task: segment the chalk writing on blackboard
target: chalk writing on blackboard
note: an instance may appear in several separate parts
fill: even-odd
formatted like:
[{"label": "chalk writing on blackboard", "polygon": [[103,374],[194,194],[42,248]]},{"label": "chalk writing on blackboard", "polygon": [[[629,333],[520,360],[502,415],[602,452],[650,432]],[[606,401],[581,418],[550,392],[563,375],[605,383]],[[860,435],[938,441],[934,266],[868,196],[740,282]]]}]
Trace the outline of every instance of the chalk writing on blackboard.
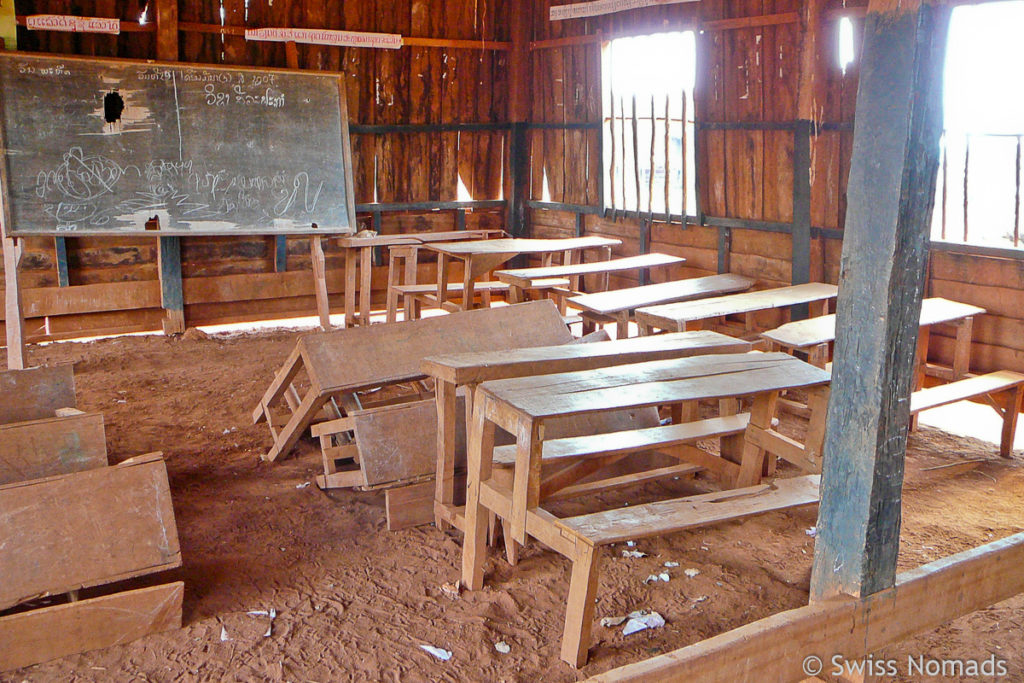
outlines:
[{"label": "chalk writing on blackboard", "polygon": [[348,188],[350,165],[342,139],[342,116],[337,78],[282,72],[266,72],[77,59],[0,57],[0,94],[4,102],[4,133],[8,171],[7,191],[12,209],[12,234],[78,233],[87,234],[127,234],[144,231],[146,223],[156,216],[162,231],[187,234],[260,233],[308,231],[350,232],[354,222]]}]

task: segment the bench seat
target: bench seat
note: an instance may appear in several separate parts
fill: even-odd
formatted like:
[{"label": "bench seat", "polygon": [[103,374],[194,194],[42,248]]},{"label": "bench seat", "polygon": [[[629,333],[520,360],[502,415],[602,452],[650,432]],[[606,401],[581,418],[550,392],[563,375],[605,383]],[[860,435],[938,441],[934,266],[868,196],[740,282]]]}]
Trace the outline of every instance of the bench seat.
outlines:
[{"label": "bench seat", "polygon": [[911,414],[972,398],[988,395],[1001,395],[1005,397],[1003,406],[996,408],[1003,418],[1004,422],[1000,445],[1000,455],[1007,458],[1011,456],[1016,427],[1024,393],[1024,374],[1004,370],[968,378],[916,391],[911,395]]},{"label": "bench seat", "polygon": [[591,544],[597,546],[671,533],[749,517],[775,511],[797,508],[816,504],[819,499],[818,491],[820,475],[805,475],[749,487],[632,506],[561,519],[560,523]]},{"label": "bench seat", "polygon": [[[652,427],[627,431],[545,440],[542,444],[542,458],[547,461],[612,456],[683,445],[700,440],[742,434],[749,423],[749,412],[735,415],[712,418],[686,423]],[[493,463],[495,467],[511,467],[515,465],[516,445],[495,446]]]}]

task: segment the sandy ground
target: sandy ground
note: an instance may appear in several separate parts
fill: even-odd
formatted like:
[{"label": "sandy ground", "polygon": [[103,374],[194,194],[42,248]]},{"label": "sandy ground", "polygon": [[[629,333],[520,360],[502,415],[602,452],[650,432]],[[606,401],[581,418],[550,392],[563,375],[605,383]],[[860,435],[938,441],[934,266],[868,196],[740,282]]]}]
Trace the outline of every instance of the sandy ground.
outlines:
[{"label": "sandy ground", "polygon": [[[31,364],[74,362],[80,409],[104,412],[111,463],[154,450],[167,457],[184,567],[161,578],[185,580],[184,628],[125,645],[73,656],[0,676],[11,681],[99,680],[450,681],[568,681],[665,652],[807,602],[815,511],[784,513],[638,543],[646,558],[626,559],[620,545],[605,549],[596,616],[619,616],[636,609],[655,609],[668,619],[665,627],[628,636],[596,625],[588,666],[575,672],[558,658],[568,576],[568,561],[533,544],[525,549],[519,567],[510,567],[493,551],[486,565],[486,589],[452,599],[440,587],[458,578],[460,537],[428,526],[395,533],[386,531],[383,494],[343,490],[326,494],[310,486],[320,462],[312,440],[305,440],[290,459],[271,465],[259,459],[271,440],[266,425],[251,425],[251,410],[296,340],[294,331],[210,337],[192,330],[184,337],[137,336],[30,348]],[[1024,472],[1020,458],[1000,460],[990,444],[926,428],[910,438],[900,565],[901,571],[1023,530]],[[984,659],[992,654],[1007,661],[1011,680],[1024,680],[1024,597],[1016,597],[908,641],[880,655]],[[694,481],[671,481],[616,495],[631,502],[708,490],[714,483],[700,478]],[[441,662],[420,648],[425,643],[453,651],[451,661]],[[267,638],[268,618],[246,613],[274,608],[278,614]],[[645,585],[642,578],[663,570],[672,580]],[[783,428],[798,433],[803,425],[787,416]],[[504,640],[512,651],[500,655],[493,645]],[[565,511],[584,510],[584,503],[572,502]],[[692,579],[684,569],[700,570]]]}]

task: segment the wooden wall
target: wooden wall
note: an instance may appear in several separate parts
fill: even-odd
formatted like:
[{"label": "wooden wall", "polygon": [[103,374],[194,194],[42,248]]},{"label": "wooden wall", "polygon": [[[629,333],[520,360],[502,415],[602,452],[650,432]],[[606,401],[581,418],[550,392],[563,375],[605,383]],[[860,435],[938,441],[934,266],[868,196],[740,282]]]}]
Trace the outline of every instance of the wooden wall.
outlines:
[{"label": "wooden wall", "polygon": [[[457,200],[459,179],[474,200],[508,197],[510,92],[526,89],[529,157],[527,229],[538,238],[597,233],[622,238],[621,255],[656,250],[685,256],[686,265],[656,274],[655,279],[731,271],[755,277],[763,288],[791,283],[794,159],[793,132],[775,126],[808,117],[817,123],[810,156],[811,279],[837,281],[857,80],[857,61],[844,74],[838,66],[838,17],[851,16],[858,32],[863,3],[822,0],[817,42],[809,60],[801,58],[806,27],[813,21],[804,0],[704,0],[572,21],[549,22],[550,0],[376,1],[248,0],[226,0],[222,39],[218,3],[177,2],[179,59],[194,62],[286,66],[290,60],[283,44],[245,42],[243,27],[284,26],[399,32],[414,39],[400,51],[298,46],[298,66],[346,72],[351,123],[366,126],[485,123],[491,130],[366,129],[353,137],[357,203]],[[614,37],[699,28],[696,121],[719,128],[697,132],[699,213],[685,225],[573,212],[573,206],[601,207],[601,42]],[[52,239],[27,239],[23,274],[31,337],[41,339],[130,330],[159,329],[161,317],[155,239],[67,239],[70,288],[57,288],[57,253]],[[187,322],[192,324],[312,314],[314,309],[306,240],[288,239],[287,273],[275,273],[272,238],[188,238],[182,243]],[[934,252],[928,293],[978,304],[993,311],[977,323],[975,369],[1024,368],[1024,278],[1021,259]],[[122,16],[125,32],[116,37],[20,31],[21,49],[77,54],[145,58],[157,57],[154,9],[166,0],[151,0],[146,26],[136,24],[142,3],[80,0],[74,10],[84,16]],[[383,232],[446,230],[457,226],[453,211],[383,213]],[[468,212],[466,227],[506,227],[504,207]],[[340,309],[341,267],[338,251],[327,245],[328,281],[335,309]],[[69,12],[61,0],[18,0],[18,14]],[[525,78],[519,85],[509,84],[510,62],[518,44],[525,45]],[[933,355],[948,356],[950,343],[940,330],[933,338]],[[377,297],[387,275],[378,267],[373,274]],[[540,209],[545,177],[552,204]],[[717,227],[722,219],[742,222],[747,227]],[[615,286],[636,284],[635,280],[616,278]]]},{"label": "wooden wall", "polygon": [[[244,27],[301,27],[401,33],[415,44],[396,50],[297,45],[298,67],[345,72],[351,125],[401,127],[396,130],[352,134],[356,204],[446,202],[459,200],[459,179],[472,200],[501,200],[508,154],[507,114],[508,2],[500,0],[448,3],[438,0],[411,0],[344,2],[340,0],[225,0],[221,2],[178,1],[178,60],[185,62],[285,67],[290,63],[284,43],[245,42]],[[159,330],[161,318],[156,239],[67,238],[68,287],[58,290],[58,255],[52,238],[25,239],[22,279],[29,319],[26,330],[30,341],[121,331]],[[288,238],[287,273],[274,273],[274,239],[261,237],[184,238],[182,252],[187,325],[315,314],[307,239]],[[17,0],[17,15],[45,13],[122,18],[122,34],[115,37],[18,29],[20,50],[143,59],[157,59],[156,9],[164,0],[116,2],[109,0],[78,0],[72,7],[62,0]],[[383,212],[380,225],[382,233],[457,229],[455,211]],[[325,246],[332,308],[340,313],[343,287],[341,254],[329,243]],[[504,208],[468,210],[465,227],[505,227]],[[498,130],[401,130],[402,125],[499,123]],[[386,269],[374,268],[375,298],[382,298]],[[360,226],[371,227],[371,215],[360,213]],[[224,7],[224,36],[220,24],[220,6]],[[146,22],[140,25],[141,8],[147,7]]]}]

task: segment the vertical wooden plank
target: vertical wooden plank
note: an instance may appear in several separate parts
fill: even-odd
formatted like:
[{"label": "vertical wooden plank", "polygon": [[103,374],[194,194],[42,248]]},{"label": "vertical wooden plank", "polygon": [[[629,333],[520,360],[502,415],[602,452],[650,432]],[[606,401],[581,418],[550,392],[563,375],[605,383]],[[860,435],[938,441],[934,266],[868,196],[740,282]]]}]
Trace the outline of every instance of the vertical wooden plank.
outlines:
[{"label": "vertical wooden plank", "polygon": [[950,9],[908,4],[898,7],[885,1],[869,4],[850,179],[846,237],[843,246],[833,374],[826,431],[822,492],[811,586],[812,600],[844,594],[862,597],[893,586],[899,545],[901,498],[911,388],[915,372],[914,363],[942,126],[942,69]]},{"label": "vertical wooden plank", "polygon": [[5,279],[5,323],[7,354],[7,366],[9,370],[19,370],[25,368],[24,321],[22,314],[22,307],[20,285],[18,275],[18,269],[22,247],[14,239],[3,236],[2,243]]}]

